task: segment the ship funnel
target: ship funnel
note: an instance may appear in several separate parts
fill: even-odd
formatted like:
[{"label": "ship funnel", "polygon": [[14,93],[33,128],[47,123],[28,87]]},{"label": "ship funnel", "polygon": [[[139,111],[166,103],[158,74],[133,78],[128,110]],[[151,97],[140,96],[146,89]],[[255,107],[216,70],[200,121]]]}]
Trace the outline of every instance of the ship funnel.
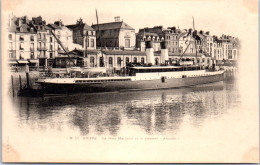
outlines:
[{"label": "ship funnel", "polygon": [[168,56],[168,52],[167,45],[165,41],[164,41],[160,43],[161,47],[161,63],[165,64],[166,62],[167,60],[168,62],[169,57]]},{"label": "ship funnel", "polygon": [[146,41],[145,43],[146,49],[147,63],[147,64],[151,64],[154,65],[155,63],[154,53],[153,46],[153,42],[151,41]]}]

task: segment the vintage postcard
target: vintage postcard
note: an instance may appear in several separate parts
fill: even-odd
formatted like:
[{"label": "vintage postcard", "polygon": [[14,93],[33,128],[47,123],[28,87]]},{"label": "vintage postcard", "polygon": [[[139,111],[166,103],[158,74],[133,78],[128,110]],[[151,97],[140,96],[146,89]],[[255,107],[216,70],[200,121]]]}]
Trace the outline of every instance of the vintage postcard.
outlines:
[{"label": "vintage postcard", "polygon": [[2,18],[1,29],[2,43],[2,158],[2,162],[77,163],[259,163],[259,53],[258,0],[252,0],[126,0],[95,0],[2,0]]}]

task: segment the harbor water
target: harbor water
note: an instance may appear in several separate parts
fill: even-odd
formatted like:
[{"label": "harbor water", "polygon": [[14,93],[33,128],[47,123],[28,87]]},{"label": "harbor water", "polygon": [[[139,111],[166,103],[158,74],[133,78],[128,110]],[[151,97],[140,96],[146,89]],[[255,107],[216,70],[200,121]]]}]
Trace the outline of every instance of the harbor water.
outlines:
[{"label": "harbor water", "polygon": [[[200,161],[189,147],[195,147],[199,154],[204,153],[206,148],[200,152],[199,148],[209,144],[212,149],[208,151],[208,161],[220,160],[215,157],[216,153],[221,152],[230,141],[236,142],[238,141],[229,139],[233,136],[232,130],[237,128],[238,123],[237,119],[243,116],[244,110],[239,107],[241,103],[241,99],[237,84],[235,79],[228,79],[222,82],[189,87],[172,89],[122,92],[82,94],[58,95],[32,98],[30,97],[16,97],[11,99],[14,106],[10,117],[12,122],[11,124],[13,129],[21,133],[16,136],[10,136],[8,140],[17,143],[18,148],[27,148],[29,154],[23,153],[24,160],[28,159],[32,160],[33,155],[39,158],[39,153],[32,152],[36,148],[46,154],[40,156],[50,159],[53,157],[53,149],[59,148],[63,150],[61,157],[71,156],[80,161],[86,160],[75,153],[90,153],[90,148],[102,148],[99,143],[103,142],[108,148],[111,147],[116,156],[120,150],[115,146],[119,146],[124,142],[126,148],[134,145],[138,148],[135,144],[146,144],[150,147],[160,143],[164,143],[174,145],[175,149],[171,152],[175,154],[172,158],[172,162],[177,161],[186,160],[192,162]],[[185,151],[187,155],[192,154],[189,159],[176,155],[177,152],[180,148]],[[158,161],[163,160],[162,156],[153,150],[150,154]],[[235,154],[230,153],[230,161],[237,159]],[[103,149],[100,153],[104,158],[108,151]],[[145,157],[139,157],[138,162],[146,161]],[[91,153],[93,158],[98,157],[98,153]],[[74,154],[70,149],[72,147],[76,150]],[[225,159],[225,155],[217,155]],[[20,136],[24,139],[19,141]],[[31,144],[37,143],[36,147]],[[219,145],[223,147],[217,147]]]}]

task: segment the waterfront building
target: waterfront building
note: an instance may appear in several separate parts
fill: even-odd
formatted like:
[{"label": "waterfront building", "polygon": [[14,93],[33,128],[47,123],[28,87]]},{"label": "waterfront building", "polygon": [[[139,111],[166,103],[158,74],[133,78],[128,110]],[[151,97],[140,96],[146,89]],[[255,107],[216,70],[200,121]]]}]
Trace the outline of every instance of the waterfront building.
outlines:
[{"label": "waterfront building", "polygon": [[[136,36],[136,48],[142,51],[145,51],[145,41],[152,41],[154,51],[156,51],[161,50],[160,43],[161,41],[165,41],[165,33],[163,31],[163,26],[154,26],[153,28],[149,28],[147,27],[139,30],[138,34]],[[167,42],[166,44],[168,44]]]},{"label": "waterfront building", "polygon": [[207,31],[204,35],[206,39],[206,53],[210,55],[212,58],[213,56],[213,36],[211,36],[209,31]]},{"label": "waterfront building", "polygon": [[136,42],[135,29],[134,29],[126,23],[122,21],[120,21],[119,17],[116,17],[116,21],[114,22],[98,24],[99,25],[96,24],[92,25],[92,28],[95,29],[95,30],[97,34],[97,47],[105,47],[119,49],[133,50],[135,47]]},{"label": "waterfront building", "polygon": [[226,35],[222,35],[220,38],[220,39],[222,42],[222,49],[224,58],[222,59],[227,60],[237,60],[238,58],[238,49],[239,43],[238,39],[235,38],[231,36]]},{"label": "waterfront building", "polygon": [[204,36],[204,32],[205,31],[201,30],[197,32],[196,33],[196,37],[198,41],[198,52],[203,53],[207,53],[207,40],[205,34]]},{"label": "waterfront building", "polygon": [[180,33],[181,32],[180,29],[176,29],[176,27],[168,27],[167,29],[163,30],[163,31],[165,35],[164,37],[167,44],[168,51],[174,53],[178,53],[179,51],[179,43],[178,36]]},{"label": "waterfront building", "polygon": [[189,31],[184,30],[184,31],[179,33],[177,37],[178,37],[178,42],[179,46],[178,48],[179,52],[177,53],[183,54],[184,52],[187,53],[194,53],[194,54],[196,53],[195,44],[195,40],[193,34],[193,30],[191,29],[187,30]]},{"label": "waterfront building", "polygon": [[38,58],[41,59],[46,59],[47,57],[47,52],[46,41],[47,37],[46,22],[44,20],[43,21],[41,16],[37,17],[33,17],[31,22],[29,23],[36,29],[37,33],[37,42]]},{"label": "waterfront building", "polygon": [[76,24],[68,25],[66,25],[66,27],[72,30],[72,36],[73,43],[78,44],[82,46],[82,49],[86,50],[90,50],[96,49],[96,33],[95,29],[94,29],[87,24],[82,22],[84,21],[80,18],[81,19],[77,20]]},{"label": "waterfront building", "polygon": [[136,45],[137,49],[138,49],[143,52],[145,51],[145,41],[153,41],[153,47],[154,51],[159,51],[160,49],[160,44],[161,40],[164,40],[163,36],[161,39],[157,33],[149,32],[145,32],[145,29],[140,29],[136,37]]},{"label": "waterfront building", "polygon": [[223,56],[222,46],[222,42],[217,36],[213,36],[213,56],[216,60],[221,61],[222,61],[224,57]]},{"label": "waterfront building", "polygon": [[38,65],[37,55],[37,51],[36,47],[37,43],[37,33],[35,28],[29,24],[29,20],[26,16],[20,17],[15,17],[14,15],[10,15],[9,17],[8,28],[8,44],[9,64],[12,65],[24,67],[27,64],[32,67]]},{"label": "waterfront building", "polygon": [[[72,43],[73,43],[72,40],[72,30],[71,30],[65,26],[63,24],[61,20],[57,21],[55,21],[54,24],[48,24],[48,27],[50,27],[56,36],[60,41],[61,42],[63,47],[68,51],[73,49],[73,47],[71,47]],[[58,52],[62,52],[64,51],[58,43],[54,47],[58,49]],[[55,40],[56,42],[56,39]]]}]

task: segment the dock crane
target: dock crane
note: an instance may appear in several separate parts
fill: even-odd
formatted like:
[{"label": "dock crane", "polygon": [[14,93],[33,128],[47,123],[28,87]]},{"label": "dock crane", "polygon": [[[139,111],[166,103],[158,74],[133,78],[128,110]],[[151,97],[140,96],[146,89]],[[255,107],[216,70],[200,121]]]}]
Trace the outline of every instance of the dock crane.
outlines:
[{"label": "dock crane", "polygon": [[69,58],[70,61],[72,61],[73,65],[76,66],[75,62],[73,61],[68,53],[61,42],[58,38],[53,32],[51,29],[50,32],[54,37],[57,41],[58,43],[62,48],[66,54]]}]

